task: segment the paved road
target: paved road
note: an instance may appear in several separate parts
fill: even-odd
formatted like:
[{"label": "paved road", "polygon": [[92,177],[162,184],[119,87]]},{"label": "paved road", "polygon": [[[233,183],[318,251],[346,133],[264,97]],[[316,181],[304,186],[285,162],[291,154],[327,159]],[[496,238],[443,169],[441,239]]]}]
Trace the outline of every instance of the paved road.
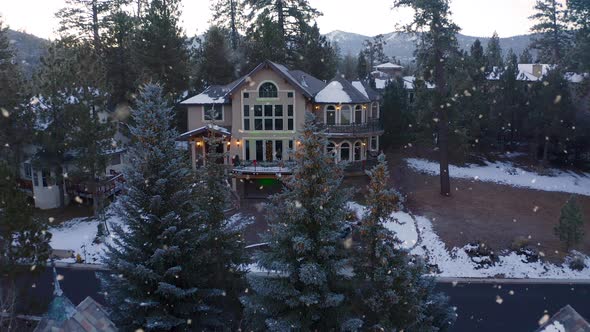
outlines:
[{"label": "paved road", "polygon": [[[495,285],[475,283],[471,284],[459,283],[455,285],[447,283],[440,283],[437,288],[451,296],[451,304],[457,308],[458,319],[452,330],[470,332],[501,331],[505,332],[518,331],[534,331],[538,326],[538,321],[546,312],[551,315],[567,304],[571,304],[583,317],[590,318],[590,285],[502,284]],[[39,314],[43,312],[51,298],[51,293],[53,289],[51,273],[47,270],[33,276],[28,273],[19,278],[19,284],[22,291],[20,298],[25,300],[20,304],[21,310],[26,308],[27,314]],[[99,284],[94,271],[77,270],[58,268],[57,272],[65,278],[60,282],[64,293],[76,304],[80,302],[87,296],[91,296],[101,303],[105,300],[99,293]]]}]

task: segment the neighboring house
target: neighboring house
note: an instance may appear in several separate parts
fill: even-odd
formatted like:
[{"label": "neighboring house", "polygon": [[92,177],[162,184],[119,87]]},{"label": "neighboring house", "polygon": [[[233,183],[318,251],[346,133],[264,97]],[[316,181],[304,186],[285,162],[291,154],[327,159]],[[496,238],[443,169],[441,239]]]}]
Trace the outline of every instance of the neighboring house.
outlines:
[{"label": "neighboring house", "polygon": [[[128,140],[118,128],[113,138],[115,148],[106,152],[109,158],[105,172],[98,180],[98,182],[86,183],[79,181],[72,176],[76,169],[74,163],[76,156],[76,151],[69,151],[67,160],[62,166],[65,179],[64,184],[64,200],[67,205],[73,200],[91,202],[96,195],[107,197],[114,195],[122,190],[124,181],[122,173],[126,161],[126,157],[124,145]],[[34,202],[35,207],[41,209],[52,209],[60,206],[60,188],[55,184],[56,170],[49,165],[45,165],[44,159],[39,146],[33,144],[24,148],[23,154],[25,158],[21,164],[19,186]],[[43,110],[43,102],[35,98],[34,103],[37,111],[36,118],[35,130],[40,131],[46,130],[53,124],[44,120],[40,114]],[[101,112],[98,116],[105,122],[111,115],[107,112]]]},{"label": "neighboring house", "polygon": [[380,124],[380,95],[361,82],[350,82],[338,77],[327,83],[299,70],[291,70],[284,66],[270,61],[265,61],[257,66],[253,71],[241,78],[224,86],[211,86],[202,93],[181,103],[188,107],[188,131],[180,136],[179,140],[189,141],[193,167],[205,162],[205,156],[209,148],[205,137],[213,134],[224,139],[223,145],[218,146],[219,151],[227,154],[224,164],[232,165],[233,187],[246,196],[254,195],[264,187],[270,191],[279,187],[277,177],[291,173],[290,162],[298,145],[297,136],[303,127],[306,112],[314,113],[329,141],[325,152],[333,154],[336,162],[347,162],[349,172],[363,170],[379,150],[379,137],[384,133]]},{"label": "neighboring house", "polygon": [[568,305],[561,309],[539,328],[535,331],[537,332],[590,332],[590,324],[569,305]]},{"label": "neighboring house", "polygon": [[46,313],[41,319],[34,332],[89,332],[93,331],[110,332],[114,332],[118,331],[114,323],[110,320],[108,312],[98,303],[90,297],[88,297],[76,306],[64,295],[60,287],[59,281],[54,267],[53,271],[54,275],[54,297]]},{"label": "neighboring house", "polygon": [[373,78],[386,79],[390,79],[400,77],[402,76],[403,66],[389,62],[388,62],[375,66],[374,65],[374,70],[371,74]]}]

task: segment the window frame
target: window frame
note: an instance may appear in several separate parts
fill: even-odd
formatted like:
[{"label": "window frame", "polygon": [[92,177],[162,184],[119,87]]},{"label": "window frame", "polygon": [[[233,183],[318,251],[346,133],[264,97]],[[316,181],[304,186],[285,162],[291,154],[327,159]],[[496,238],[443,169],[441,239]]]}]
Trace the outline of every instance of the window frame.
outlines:
[{"label": "window frame", "polygon": [[[202,118],[203,122],[208,122],[221,121],[221,122],[225,121],[224,112],[224,104],[216,104],[212,103],[214,104],[204,104],[203,107]],[[213,106],[213,109],[215,109],[215,106],[219,106],[220,108],[221,119],[207,119],[208,115],[208,110],[210,110],[211,109],[207,108],[209,106]]]},{"label": "window frame", "polygon": [[[279,90],[278,86],[275,82],[271,81],[263,81],[258,87],[257,91],[258,93],[258,99],[278,99],[279,97]],[[270,95],[263,95],[262,89],[267,86],[271,86],[271,84],[274,88],[274,96]],[[264,92],[267,93],[267,92],[268,91]]]}]

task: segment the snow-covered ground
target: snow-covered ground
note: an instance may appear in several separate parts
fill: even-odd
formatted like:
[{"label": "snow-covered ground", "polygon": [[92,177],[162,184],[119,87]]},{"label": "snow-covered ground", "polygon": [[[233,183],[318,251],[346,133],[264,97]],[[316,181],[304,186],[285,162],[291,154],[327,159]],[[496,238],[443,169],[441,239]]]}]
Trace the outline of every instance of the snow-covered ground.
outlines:
[{"label": "snow-covered ground", "polygon": [[[85,263],[94,264],[98,264],[102,263],[102,255],[105,248],[105,244],[101,242],[95,242],[98,230],[99,221],[94,218],[91,217],[87,218],[76,218],[68,221],[58,226],[49,229],[52,235],[50,246],[56,250],[71,250],[73,253],[73,257],[60,259],[59,261],[69,263],[76,262],[75,256],[79,254]],[[107,223],[110,229],[115,224],[119,224],[120,220],[111,209],[107,213]],[[109,241],[110,237],[108,235],[104,240]]]},{"label": "snow-covered ground", "polygon": [[485,278],[490,277],[519,278],[571,279],[590,279],[590,257],[585,256],[586,269],[579,271],[573,270],[566,266],[562,266],[540,261],[525,264],[525,257],[512,252],[503,256],[499,256],[499,260],[494,266],[478,269],[478,265],[467,255],[466,250],[468,246],[461,248],[454,248],[449,252],[445,247],[444,243],[433,230],[432,222],[424,217],[414,216],[420,235],[420,243],[410,252],[427,258],[429,264],[436,264],[441,272],[435,276],[447,277]]},{"label": "snow-covered ground", "polygon": [[[412,254],[418,255],[426,258],[429,264],[436,265],[441,272],[434,276],[445,277],[484,278],[490,277],[519,278],[568,279],[590,279],[590,257],[585,256],[586,268],[581,271],[572,270],[566,265],[562,266],[540,261],[529,263],[525,263],[525,257],[514,252],[499,257],[499,261],[489,268],[481,268],[465,251],[470,247],[454,248],[450,251],[447,250],[444,243],[434,231],[431,221],[425,217],[417,216],[404,212],[397,212],[392,215],[393,221],[389,222],[385,226],[395,232],[397,236],[403,243],[403,247],[410,250]],[[357,214],[358,219],[362,218],[366,208],[359,204],[350,201],[347,206]]]},{"label": "snow-covered ground", "polygon": [[[504,184],[516,187],[521,187],[545,191],[563,192],[590,196],[590,174],[586,174],[581,175],[567,171],[562,171],[553,169],[549,171],[553,176],[542,175],[519,168],[508,162],[486,162],[486,166],[476,165],[469,165],[465,167],[450,165],[449,170],[451,177]],[[409,158],[405,160],[410,167],[418,171],[434,175],[439,175],[439,164],[437,163],[422,159]]]}]

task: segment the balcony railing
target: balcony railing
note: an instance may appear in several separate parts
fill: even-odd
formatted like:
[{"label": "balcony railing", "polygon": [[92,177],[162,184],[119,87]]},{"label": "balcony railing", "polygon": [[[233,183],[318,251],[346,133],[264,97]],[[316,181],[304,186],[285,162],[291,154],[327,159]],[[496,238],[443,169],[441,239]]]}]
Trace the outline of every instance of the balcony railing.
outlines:
[{"label": "balcony railing", "polygon": [[365,134],[374,133],[378,132],[383,131],[383,127],[379,119],[372,119],[365,123],[355,123],[348,125],[338,125],[320,124],[319,127],[324,130],[326,134],[345,134],[350,135]]},{"label": "balcony railing", "polygon": [[292,169],[295,164],[295,161],[270,161],[272,162],[264,161],[241,161],[239,165],[235,165],[232,170],[234,174],[249,174],[253,173],[262,174],[288,174],[292,173]]}]

